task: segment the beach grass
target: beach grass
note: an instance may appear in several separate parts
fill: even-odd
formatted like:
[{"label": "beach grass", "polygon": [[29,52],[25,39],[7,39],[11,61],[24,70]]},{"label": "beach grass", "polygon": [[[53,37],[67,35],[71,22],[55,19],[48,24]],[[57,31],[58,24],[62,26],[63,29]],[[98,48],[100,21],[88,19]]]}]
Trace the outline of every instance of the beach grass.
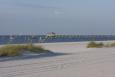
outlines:
[{"label": "beach grass", "polygon": [[110,44],[111,47],[115,47],[115,42],[114,42]]},{"label": "beach grass", "polygon": [[46,50],[41,46],[37,46],[30,44],[26,44],[28,45],[8,45],[1,47],[0,48],[0,56],[16,56],[20,55],[25,52],[28,51],[31,53],[44,53],[49,51],[47,50]]},{"label": "beach grass", "polygon": [[102,42],[98,43],[97,43],[93,41],[92,41],[88,43],[87,48],[100,48],[104,47],[104,44]]},{"label": "beach grass", "polygon": [[92,41],[87,44],[87,48],[100,48],[105,47],[110,48],[111,47],[115,47],[115,42],[105,44],[101,43],[103,42],[97,43],[93,41]]}]

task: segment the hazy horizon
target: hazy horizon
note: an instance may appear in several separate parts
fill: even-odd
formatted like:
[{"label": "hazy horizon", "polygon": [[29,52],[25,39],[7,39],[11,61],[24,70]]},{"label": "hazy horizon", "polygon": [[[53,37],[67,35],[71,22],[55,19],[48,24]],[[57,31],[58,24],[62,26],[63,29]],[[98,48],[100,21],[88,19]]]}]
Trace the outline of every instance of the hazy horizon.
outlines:
[{"label": "hazy horizon", "polygon": [[115,34],[115,11],[115,1],[113,0],[0,0],[0,35],[13,34],[44,34],[48,32],[54,32],[58,34]]}]

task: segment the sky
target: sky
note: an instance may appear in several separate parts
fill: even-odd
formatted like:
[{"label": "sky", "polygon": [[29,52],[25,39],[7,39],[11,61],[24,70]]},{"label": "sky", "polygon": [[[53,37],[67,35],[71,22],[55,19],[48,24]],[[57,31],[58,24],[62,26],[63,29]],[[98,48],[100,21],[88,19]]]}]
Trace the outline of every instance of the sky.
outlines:
[{"label": "sky", "polygon": [[48,32],[54,32],[58,34],[115,34],[115,0],[0,0],[0,35],[15,34],[44,34]]}]

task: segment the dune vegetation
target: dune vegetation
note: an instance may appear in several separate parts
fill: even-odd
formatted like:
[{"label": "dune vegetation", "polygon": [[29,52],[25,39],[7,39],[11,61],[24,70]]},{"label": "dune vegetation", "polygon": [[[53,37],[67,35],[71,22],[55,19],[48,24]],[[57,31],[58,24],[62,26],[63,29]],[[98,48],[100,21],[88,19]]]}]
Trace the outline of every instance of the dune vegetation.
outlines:
[{"label": "dune vegetation", "polygon": [[87,48],[100,48],[104,47],[104,44],[102,42],[98,43],[97,43],[93,41],[92,41],[88,43]]},{"label": "dune vegetation", "polygon": [[113,43],[110,44],[111,47],[115,47],[115,42]]},{"label": "dune vegetation", "polygon": [[47,50],[46,50],[41,46],[37,46],[30,44],[26,45],[6,45],[2,47],[0,47],[0,56],[17,56],[23,54],[24,52],[37,53],[45,53],[49,51]]},{"label": "dune vegetation", "polygon": [[109,47],[115,47],[115,42],[110,43],[106,44],[101,43],[103,42],[97,43],[93,41],[92,41],[87,44],[87,48],[96,48]]}]

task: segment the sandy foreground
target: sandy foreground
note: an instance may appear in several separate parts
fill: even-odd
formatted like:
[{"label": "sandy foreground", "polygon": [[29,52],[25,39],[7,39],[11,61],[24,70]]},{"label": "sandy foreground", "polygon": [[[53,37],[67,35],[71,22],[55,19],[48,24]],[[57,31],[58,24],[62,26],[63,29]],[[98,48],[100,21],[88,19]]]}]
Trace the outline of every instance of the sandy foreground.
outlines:
[{"label": "sandy foreground", "polygon": [[[36,58],[20,60],[16,60],[10,61],[0,62],[0,77],[115,77],[115,48],[86,48],[86,46],[87,42],[79,42],[77,43],[61,43],[41,44],[39,45],[43,45],[45,48],[50,50],[56,53],[60,53],[60,55],[51,57],[40,58]],[[38,45],[37,43],[36,45]]]}]

